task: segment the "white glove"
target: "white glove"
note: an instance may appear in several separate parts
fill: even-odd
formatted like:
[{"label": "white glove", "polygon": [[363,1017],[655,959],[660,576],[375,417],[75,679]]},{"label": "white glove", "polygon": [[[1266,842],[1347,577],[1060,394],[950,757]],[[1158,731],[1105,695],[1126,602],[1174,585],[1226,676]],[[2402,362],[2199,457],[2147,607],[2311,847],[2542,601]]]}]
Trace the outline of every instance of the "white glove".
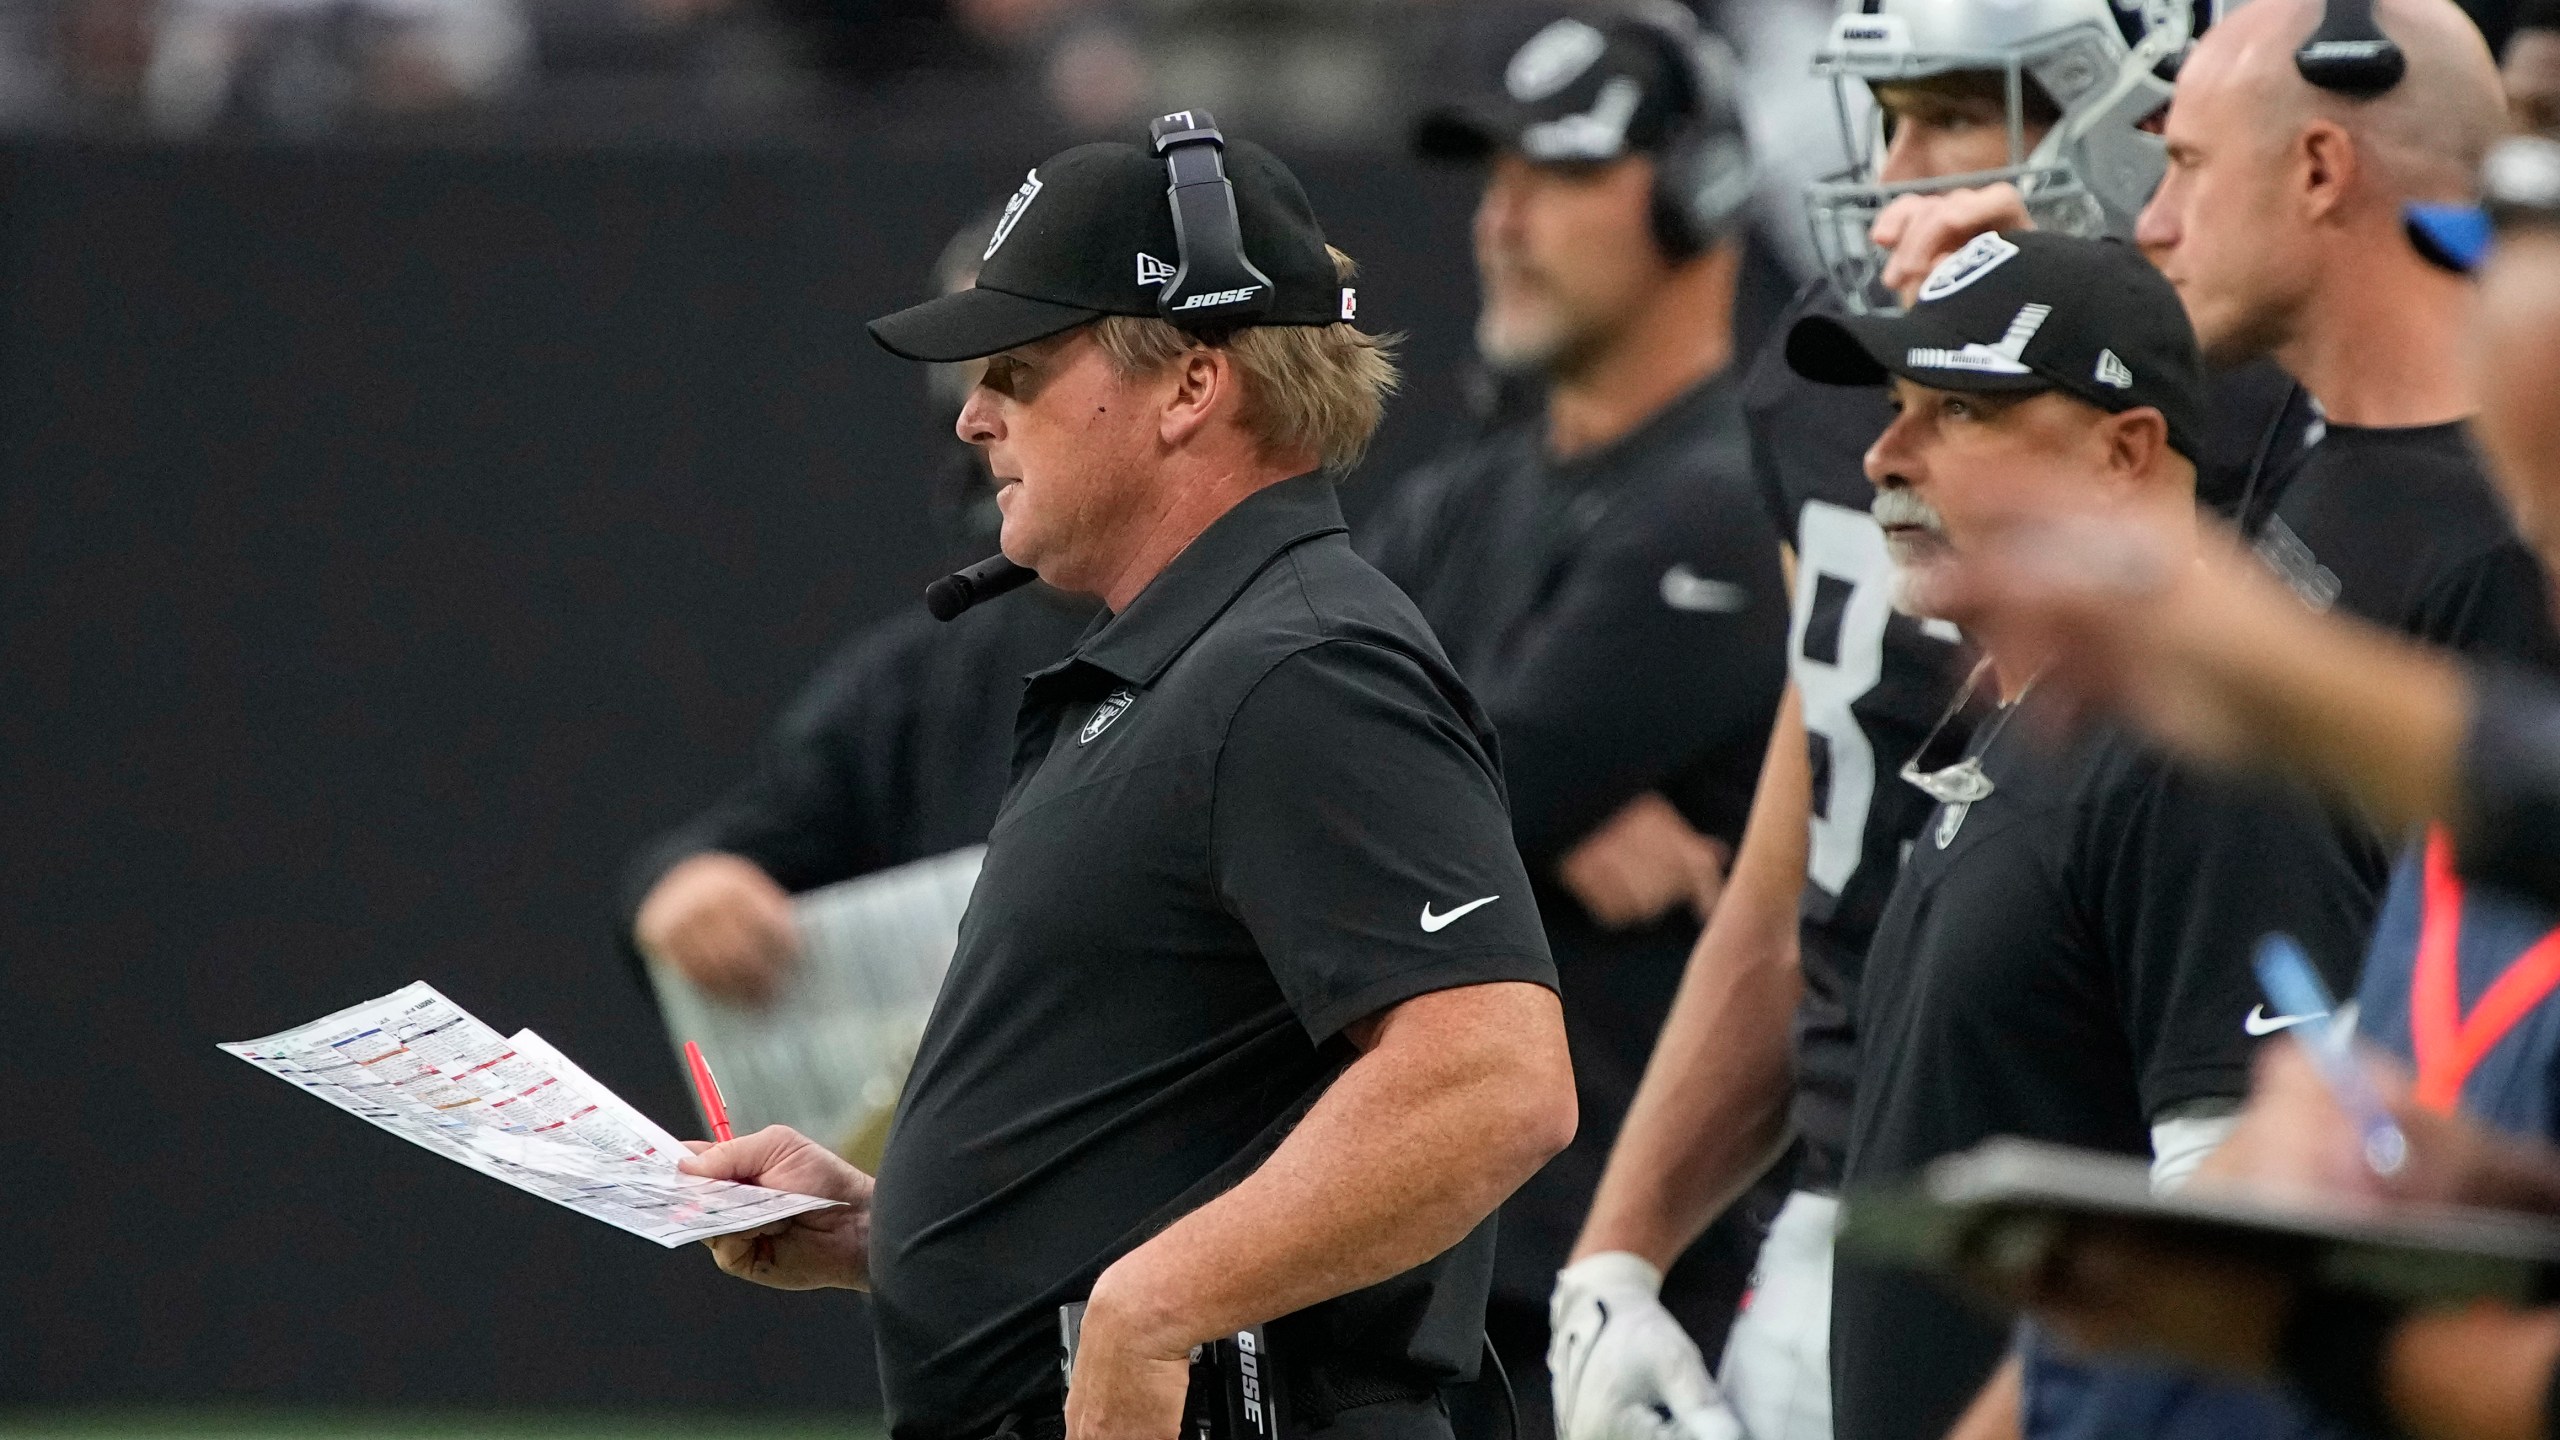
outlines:
[{"label": "white glove", "polygon": [[1558,1440],[1744,1440],[1743,1429],[1706,1370],[1699,1348],[1658,1300],[1662,1273],[1644,1259],[1629,1252],[1605,1252],[1578,1261],[1561,1272],[1550,1302],[1551,1341],[1548,1353]]}]

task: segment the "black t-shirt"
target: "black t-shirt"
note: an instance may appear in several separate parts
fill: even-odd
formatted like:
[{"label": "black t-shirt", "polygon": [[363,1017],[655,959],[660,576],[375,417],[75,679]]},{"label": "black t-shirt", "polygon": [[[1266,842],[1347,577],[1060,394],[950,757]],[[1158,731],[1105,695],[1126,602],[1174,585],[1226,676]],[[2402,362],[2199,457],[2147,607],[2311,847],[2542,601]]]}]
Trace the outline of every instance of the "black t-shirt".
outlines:
[{"label": "black t-shirt", "polygon": [[794,893],[983,841],[1003,796],[1022,677],[1065,656],[1096,612],[1092,605],[1043,588],[1000,606],[983,606],[942,625],[918,608],[859,632],[830,657],[777,721],[750,774],[711,806],[642,850],[628,867],[621,896],[622,933],[627,936],[641,901],[670,867],[689,855],[717,850],[747,857]]},{"label": "black t-shirt", "polygon": [[[1797,1017],[1795,1125],[1806,1144],[1799,1184],[1826,1189],[1835,1183],[1846,1138],[1856,1060],[1851,1010],[1861,961],[1911,840],[1931,802],[1896,776],[1944,715],[1968,662],[1954,626],[1904,617],[1891,608],[1888,552],[1868,510],[1874,493],[1863,472],[1863,456],[1892,418],[1883,388],[1829,386],[1800,378],[1784,361],[1783,337],[1803,315],[1841,311],[1830,286],[1817,279],[1802,289],[1749,370],[1743,392],[1753,467],[1768,515],[1795,550],[1796,568],[1788,661],[1803,704],[1813,775],[1808,875],[1801,902],[1800,954],[1805,993]],[[2311,414],[2282,372],[2261,364],[2214,377],[2198,480],[2199,500],[2229,512],[2246,496],[2276,493],[2300,459],[2302,424]],[[1960,724],[1946,737],[1961,743]]]},{"label": "black t-shirt", "polygon": [[2560,664],[2560,636],[2555,636],[2542,566],[2519,536],[2461,422],[2388,429],[2329,424],[2278,502],[2273,517],[2257,538],[2258,553],[2314,605],[2343,610],[2443,647],[2546,669]]},{"label": "black t-shirt", "polygon": [[1542,1308],[1570,1248],[1699,930],[1684,907],[1652,926],[1603,931],[1554,877],[1560,859],[1640,792],[1661,792],[1699,832],[1738,843],[1784,677],[1785,592],[1776,539],[1751,490],[1733,380],[1702,381],[1619,441],[1565,461],[1548,455],[1542,414],[1504,427],[1405,477],[1358,538],[1362,551],[1411,595],[1500,733],[1516,840],[1535,884],[1560,972],[1583,1118],[1575,1141],[1504,1206],[1497,1290]]},{"label": "black t-shirt", "polygon": [[[2149,1155],[2149,1126],[2183,1103],[2245,1094],[2254,1038],[2245,1027],[2260,997],[2249,963],[2257,941],[2272,931],[2295,935],[2341,994],[2350,991],[2385,871],[2380,854],[2355,827],[2298,790],[2183,769],[2113,732],[2097,731],[2058,751],[2036,736],[2033,695],[2004,722],[1983,720],[1971,747],[1996,789],[1969,807],[1933,806],[1877,929],[1860,983],[1857,1083],[1845,1184],[1888,1182],[1997,1134]],[[1836,1435],[1842,1440],[1939,1440],[2006,1350],[2007,1328],[1918,1277],[1841,1257],[1835,1274],[1832,1324]]]},{"label": "black t-shirt", "polygon": [[[1256,492],[1195,540],[1143,593],[1025,691],[1008,790],[951,967],[892,1128],[875,1202],[872,1257],[883,1386],[897,1440],[954,1440],[1059,1393],[1057,1305],[1081,1298],[1111,1261],[1251,1172],[1354,1056],[1342,1028],[1422,993],[1497,980],[1555,984],[1536,909],[1511,836],[1492,731],[1407,599],[1349,549],[1331,484],[1309,475]],[[1491,1226],[1409,1274],[1275,1322],[1282,1364],[1318,1362],[1433,1382],[1473,1373],[1491,1260]]]}]

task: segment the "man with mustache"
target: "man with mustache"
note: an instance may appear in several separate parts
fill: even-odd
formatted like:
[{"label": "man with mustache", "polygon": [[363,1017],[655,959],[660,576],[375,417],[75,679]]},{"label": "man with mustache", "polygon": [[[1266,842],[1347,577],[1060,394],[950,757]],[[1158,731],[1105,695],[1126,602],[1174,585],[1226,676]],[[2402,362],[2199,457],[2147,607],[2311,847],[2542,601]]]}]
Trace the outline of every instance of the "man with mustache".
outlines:
[{"label": "man with mustache", "polygon": [[[1993,1135],[2015,1135],[2147,1156],[2160,1183],[2180,1181],[2216,1139],[2247,1082],[2256,994],[2247,955],[2261,934],[2289,931],[2344,984],[2371,917],[2379,874],[2366,839],[2303,793],[2194,775],[2119,734],[2099,731],[2057,751],[2037,744],[2035,683],[2047,656],[1992,644],[1974,678],[1983,708],[1959,754],[1921,752],[1902,772],[1937,802],[1894,886],[1867,957],[1856,1009],[1859,1040],[1843,1185],[1889,1182]],[[2018,230],[1980,236],[1929,274],[1903,316],[1807,317],[1788,335],[1787,360],[1809,380],[1887,386],[1897,416],[1865,458],[1893,563],[1906,577],[1985,542],[2009,512],[2061,490],[2114,523],[2193,541],[2204,378],[2193,335],[2167,283],[2130,246]],[[1832,1339],[1838,1434],[1858,1440],[1936,1440],[1956,1421],[2007,1351],[2007,1328],[1910,1277],[1842,1260],[1835,1271]]]}]

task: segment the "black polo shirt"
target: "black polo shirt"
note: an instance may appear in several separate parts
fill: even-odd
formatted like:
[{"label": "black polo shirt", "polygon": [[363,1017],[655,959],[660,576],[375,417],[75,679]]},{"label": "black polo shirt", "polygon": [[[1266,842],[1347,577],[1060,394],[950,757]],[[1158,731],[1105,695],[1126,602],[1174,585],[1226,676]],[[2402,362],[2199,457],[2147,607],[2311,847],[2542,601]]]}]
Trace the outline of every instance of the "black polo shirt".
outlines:
[{"label": "black polo shirt", "polygon": [[[1055,1306],[1082,1297],[1110,1262],[1251,1171],[1355,1055],[1342,1028],[1422,993],[1483,982],[1556,980],[1510,825],[1492,731],[1409,600],[1350,550],[1331,483],[1308,475],[1260,490],[1212,525],[1118,616],[1100,619],[1070,658],[1031,677],[1019,715],[1011,785],[882,1163],[871,1244],[881,1368],[893,1434],[901,1440],[944,1440],[979,1433],[1007,1412],[1055,1401],[1059,1386]],[[1284,1365],[1314,1361],[1438,1382],[1473,1372],[1491,1261],[1489,1225],[1426,1267],[1275,1323],[1274,1348]]]}]

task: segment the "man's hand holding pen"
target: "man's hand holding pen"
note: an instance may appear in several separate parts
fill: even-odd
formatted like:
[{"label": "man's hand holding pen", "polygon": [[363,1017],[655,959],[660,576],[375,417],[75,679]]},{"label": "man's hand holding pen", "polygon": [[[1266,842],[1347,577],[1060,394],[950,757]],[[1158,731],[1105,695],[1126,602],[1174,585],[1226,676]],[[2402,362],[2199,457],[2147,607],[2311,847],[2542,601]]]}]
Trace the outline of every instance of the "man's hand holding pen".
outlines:
[{"label": "man's hand holding pen", "polygon": [[719,1237],[705,1242],[723,1272],[763,1285],[788,1290],[831,1288],[867,1289],[873,1179],[830,1150],[791,1128],[777,1125],[718,1145],[693,1142],[697,1151],[678,1164],[685,1173],[843,1201],[839,1207],[808,1212],[757,1230]]}]

